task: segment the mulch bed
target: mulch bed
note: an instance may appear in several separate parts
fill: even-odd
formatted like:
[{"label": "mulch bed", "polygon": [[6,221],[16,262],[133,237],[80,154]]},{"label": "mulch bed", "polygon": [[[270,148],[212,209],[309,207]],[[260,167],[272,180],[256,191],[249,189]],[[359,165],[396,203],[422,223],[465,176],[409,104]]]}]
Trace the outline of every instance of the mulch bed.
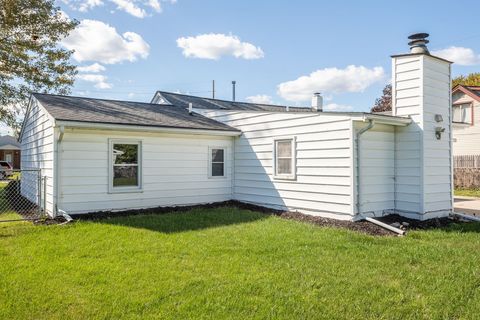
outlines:
[{"label": "mulch bed", "polygon": [[[226,207],[232,207],[259,212],[269,215],[274,215],[284,219],[305,222],[324,227],[342,228],[375,236],[395,236],[398,234],[366,221],[355,221],[357,222],[339,220],[304,214],[297,212],[290,212],[272,209],[261,206],[260,206],[232,200],[228,201],[190,206],[160,207],[144,209],[117,211],[102,211],[85,214],[70,215],[75,220],[98,220],[107,219],[125,216],[140,215],[178,213],[186,212],[198,208],[204,209]],[[415,230],[419,229],[424,230],[428,229],[445,227],[453,223],[469,223],[450,218],[438,218],[422,221],[406,218],[396,214],[392,214],[387,216],[377,218],[378,220],[390,225],[397,224],[404,230]],[[41,220],[34,222],[37,224],[60,224],[65,222],[64,217],[56,217],[58,218]]]}]

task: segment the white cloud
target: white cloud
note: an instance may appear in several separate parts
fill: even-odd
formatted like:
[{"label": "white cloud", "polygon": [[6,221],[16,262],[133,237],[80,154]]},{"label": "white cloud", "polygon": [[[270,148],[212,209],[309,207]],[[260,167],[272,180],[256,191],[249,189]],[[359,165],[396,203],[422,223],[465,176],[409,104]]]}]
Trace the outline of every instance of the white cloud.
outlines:
[{"label": "white cloud", "polygon": [[260,95],[257,95],[246,97],[246,99],[248,102],[261,104],[273,104],[272,97],[268,95],[264,95],[258,94]]},{"label": "white cloud", "polygon": [[149,45],[145,42],[141,36],[133,32],[126,32],[121,35],[117,33],[116,29],[100,21],[86,19],[81,21],[80,25],[70,33],[70,35],[61,42],[68,50],[75,50],[73,58],[79,62],[88,61],[96,61],[107,64],[112,64],[124,61],[135,61],[139,58],[146,58],[149,54]]},{"label": "white cloud", "polygon": [[476,54],[472,49],[463,47],[459,47],[451,46],[451,47],[435,51],[432,51],[432,55],[438,56],[453,62],[459,65],[466,66],[480,64],[480,55]]},{"label": "white cloud", "polygon": [[80,80],[95,83],[95,87],[99,89],[109,89],[113,87],[113,85],[112,84],[107,82],[107,77],[103,75],[95,74],[78,74],[77,77]]},{"label": "white cloud", "polygon": [[77,69],[80,72],[91,72],[96,73],[101,72],[106,70],[106,68],[102,65],[98,63],[95,63],[90,65],[84,66],[78,66]]},{"label": "white cloud", "polygon": [[[117,10],[123,11],[135,17],[139,18],[143,18],[150,15],[147,9],[151,9],[158,13],[162,12],[161,2],[166,2],[174,4],[178,1],[175,0],[62,0],[63,3],[67,4],[71,8],[78,11],[82,12],[86,12],[90,10],[103,5],[107,2],[111,3],[115,5]],[[112,13],[116,11],[111,10]]]},{"label": "white cloud", "polygon": [[371,69],[361,66],[349,65],[344,69],[330,68],[321,69],[313,72],[309,75],[300,77],[295,80],[282,83],[278,85],[278,94],[283,98],[290,101],[306,101],[310,99],[313,93],[318,91],[326,93],[335,94],[349,92],[361,92],[374,83],[383,80],[385,75],[382,67],[375,67]]},{"label": "white cloud", "polygon": [[326,111],[334,111],[341,112],[352,111],[353,109],[353,107],[348,105],[342,105],[334,103],[330,103],[323,106],[323,110]]},{"label": "white cloud", "polygon": [[135,4],[136,1],[126,0],[110,0],[117,5],[117,9],[124,11],[138,18],[143,18],[148,15],[146,11]]},{"label": "white cloud", "polygon": [[177,46],[183,50],[182,52],[184,56],[189,57],[207,59],[217,60],[224,56],[233,56],[237,58],[250,59],[258,59],[264,57],[264,53],[261,48],[247,42],[242,42],[238,37],[233,35],[217,34],[209,33],[211,34],[204,34],[193,37],[182,37],[177,40]]}]

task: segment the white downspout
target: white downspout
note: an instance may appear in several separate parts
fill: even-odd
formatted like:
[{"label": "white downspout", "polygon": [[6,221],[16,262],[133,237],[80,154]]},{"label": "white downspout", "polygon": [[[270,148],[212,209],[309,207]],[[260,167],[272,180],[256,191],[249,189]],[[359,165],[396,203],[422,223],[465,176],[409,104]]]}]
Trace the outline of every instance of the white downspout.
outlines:
[{"label": "white downspout", "polygon": [[358,216],[361,212],[361,207],[360,209],[361,204],[360,200],[361,190],[360,181],[361,183],[361,167],[360,146],[360,136],[364,133],[369,130],[373,127],[375,123],[373,119],[368,119],[369,123],[367,126],[359,130],[356,134],[355,140],[356,154],[356,165],[357,169],[356,182],[356,190],[357,195],[356,200],[357,214]]},{"label": "white downspout", "polygon": [[60,197],[60,180],[61,180],[59,176],[60,172],[60,158],[61,160],[60,146],[64,136],[65,128],[62,124],[59,128],[59,136],[57,140],[57,143],[55,155],[56,160],[54,164],[55,174],[55,182],[56,190],[55,195],[56,199],[55,206],[55,212],[54,216],[56,217],[58,216],[62,216],[66,219],[67,223],[73,220],[65,211],[58,208],[58,205]]}]

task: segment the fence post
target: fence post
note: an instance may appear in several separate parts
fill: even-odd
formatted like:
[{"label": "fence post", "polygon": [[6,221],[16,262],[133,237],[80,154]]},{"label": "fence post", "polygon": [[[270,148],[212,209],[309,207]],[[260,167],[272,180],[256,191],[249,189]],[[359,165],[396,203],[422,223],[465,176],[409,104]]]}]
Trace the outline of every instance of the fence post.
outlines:
[{"label": "fence post", "polygon": [[37,205],[38,215],[39,217],[41,213],[42,195],[42,189],[41,170],[37,170],[37,185],[38,201]]},{"label": "fence post", "polygon": [[44,204],[43,209],[44,207],[44,213],[45,215],[48,214],[47,211],[47,195],[46,197],[47,190],[47,176],[44,176],[43,179],[44,180],[43,183],[43,200]]}]

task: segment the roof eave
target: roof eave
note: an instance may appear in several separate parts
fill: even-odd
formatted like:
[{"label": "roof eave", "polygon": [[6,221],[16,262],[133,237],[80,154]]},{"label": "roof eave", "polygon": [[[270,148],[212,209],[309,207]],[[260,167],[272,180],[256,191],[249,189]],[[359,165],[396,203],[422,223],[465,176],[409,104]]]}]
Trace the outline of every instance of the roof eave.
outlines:
[{"label": "roof eave", "polygon": [[103,123],[62,120],[55,120],[55,127],[61,127],[61,126],[73,128],[90,129],[114,131],[126,131],[149,132],[174,133],[186,134],[203,135],[228,136],[238,136],[242,134],[242,132],[238,130],[227,130],[205,129],[186,128],[154,126],[148,126],[124,124]]},{"label": "roof eave", "polygon": [[366,113],[361,117],[354,117],[353,120],[356,121],[360,121],[364,122],[370,120],[374,120],[376,124],[381,124],[397,126],[407,126],[411,124],[413,120],[410,118],[405,117],[387,116],[383,115],[371,114]]}]

